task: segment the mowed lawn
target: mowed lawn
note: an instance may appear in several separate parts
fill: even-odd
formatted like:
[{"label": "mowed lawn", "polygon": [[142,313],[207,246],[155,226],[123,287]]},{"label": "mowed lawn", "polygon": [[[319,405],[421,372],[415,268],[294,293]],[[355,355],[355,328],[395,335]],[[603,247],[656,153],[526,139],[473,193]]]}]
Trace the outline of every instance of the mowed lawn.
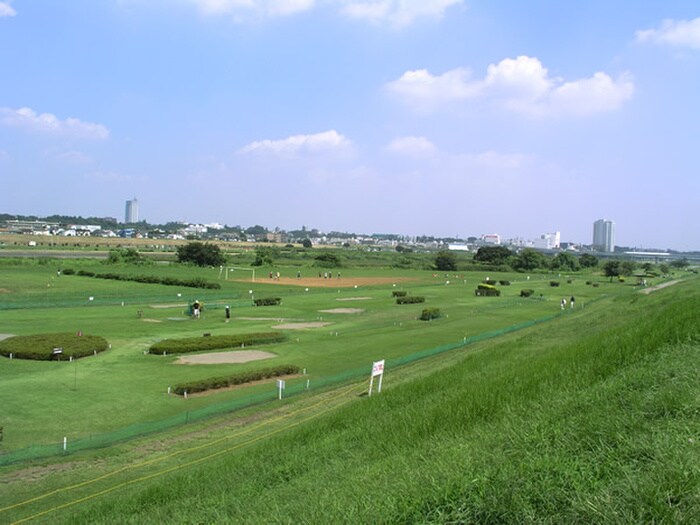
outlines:
[{"label": "mowed lawn", "polygon": [[[81,266],[94,271],[140,274],[146,273],[184,278],[199,277],[222,284],[221,290],[201,290],[151,284],[105,280],[73,275],[59,275],[55,267],[47,265],[4,266],[0,275],[1,298],[7,305],[25,301],[23,308],[4,308],[1,333],[20,335],[56,332],[76,332],[104,336],[113,347],[104,353],[72,362],[39,362],[0,358],[0,426],[4,426],[3,452],[33,445],[79,439],[146,421],[155,421],[223,402],[275,392],[275,381],[185,398],[167,394],[168,387],[180,382],[218,376],[280,364],[295,364],[307,370],[307,376],[288,379],[290,390],[308,381],[310,386],[347,373],[370,368],[373,360],[391,360],[523,323],[560,315],[582,315],[601,298],[635,293],[634,285],[608,281],[600,276],[538,274],[454,273],[408,270],[342,269],[342,278],[324,279],[317,276],[318,270],[306,269],[302,285],[269,279],[267,270],[258,272],[254,283],[246,273],[238,281],[222,281],[219,269],[194,269],[175,266],[111,267],[98,263]],[[275,353],[272,359],[241,364],[178,365],[176,356],[144,355],[151,344],[165,338],[271,331],[286,324],[287,342],[256,348]],[[512,282],[509,286],[500,286],[502,297],[475,297],[474,288],[487,276]],[[427,299],[423,304],[397,305],[391,293],[398,290]],[[187,304],[196,298],[204,303],[203,318],[194,321],[187,314]],[[416,320],[424,307],[440,307],[442,318],[428,322]],[[281,306],[253,307],[251,299],[276,296],[283,298]],[[560,299],[574,295],[577,309],[561,312]],[[274,269],[289,279],[296,279],[297,268]],[[523,287],[536,290],[531,298],[518,297]],[[231,306],[232,320],[225,323],[224,306]],[[559,287],[549,286],[552,279],[561,283]],[[325,323],[310,329],[308,323]],[[593,279],[597,288],[585,283]]]}]

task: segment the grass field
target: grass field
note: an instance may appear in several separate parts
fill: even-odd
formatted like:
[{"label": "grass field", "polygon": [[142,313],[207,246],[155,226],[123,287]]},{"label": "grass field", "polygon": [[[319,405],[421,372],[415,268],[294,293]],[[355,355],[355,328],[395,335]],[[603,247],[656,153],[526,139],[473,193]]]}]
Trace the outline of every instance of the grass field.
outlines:
[{"label": "grass field", "polygon": [[[166,393],[172,383],[287,362],[306,367],[309,375],[288,381],[319,383],[348,371],[369,370],[373,359],[396,359],[529,321],[555,317],[533,328],[477,343],[387,372],[384,392],[367,403],[356,397],[367,385],[349,380],[337,390],[324,389],[282,402],[238,410],[237,419],[219,418],[169,430],[170,444],[156,436],[36,467],[10,466],[1,468],[0,511],[15,520],[66,504],[65,509],[45,514],[48,521],[112,523],[117,509],[124,522],[400,522],[541,521],[617,522],[667,520],[692,522],[698,511],[697,448],[691,446],[698,438],[697,343],[698,279],[693,279],[645,296],[632,286],[586,275],[565,276],[508,274],[489,276],[512,281],[498,298],[474,297],[474,287],[486,275],[474,273],[447,276],[430,271],[344,270],[337,287],[320,278],[318,287],[274,282],[222,282],[222,289],[203,293],[169,287],[56,275],[53,267],[20,264],[1,267],[2,299],[26,300],[24,308],[4,308],[2,333],[15,334],[80,330],[109,339],[112,350],[73,362],[35,362],[1,359],[3,454],[35,444],[77,439],[237,400],[274,398],[274,382],[184,399]],[[158,339],[269,330],[281,322],[331,322],[321,328],[290,330],[287,342],[260,348],[279,356],[259,363],[186,366],[174,364],[176,357],[144,355],[143,350]],[[218,271],[159,266],[148,271],[216,280]],[[425,304],[398,306],[390,296],[396,288],[427,297]],[[183,314],[186,301],[195,298],[205,301],[204,319],[194,321]],[[284,298],[280,307],[252,307],[249,294]],[[440,307],[444,317],[430,322],[415,320],[423,306]],[[58,487],[60,496],[12,507]],[[576,310],[560,311],[560,298],[576,296]],[[669,487],[651,490],[652,478],[667,474]],[[517,297],[522,287],[537,291],[531,299]],[[224,304],[232,305],[232,322],[224,323]],[[326,313],[337,308],[360,308],[360,313]],[[340,281],[353,279],[368,284],[341,286]],[[116,492],[104,502],[94,494]],[[85,488],[65,489],[82,480]]]}]

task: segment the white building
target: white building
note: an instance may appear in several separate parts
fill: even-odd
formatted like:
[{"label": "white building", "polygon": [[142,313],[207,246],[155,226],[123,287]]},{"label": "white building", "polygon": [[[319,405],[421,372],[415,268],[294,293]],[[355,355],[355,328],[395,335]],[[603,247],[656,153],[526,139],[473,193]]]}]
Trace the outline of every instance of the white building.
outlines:
[{"label": "white building", "polygon": [[560,248],[560,232],[556,232],[552,233],[546,233],[541,235],[540,238],[534,240],[533,247],[539,249],[543,249],[547,250],[556,249]]},{"label": "white building", "polygon": [[501,244],[501,238],[499,234],[495,233],[491,234],[484,234],[481,236],[481,240],[486,244],[499,245]]},{"label": "white building", "polygon": [[131,224],[139,222],[139,211],[138,202],[136,198],[126,201],[125,210],[125,218],[124,222],[127,224]]}]

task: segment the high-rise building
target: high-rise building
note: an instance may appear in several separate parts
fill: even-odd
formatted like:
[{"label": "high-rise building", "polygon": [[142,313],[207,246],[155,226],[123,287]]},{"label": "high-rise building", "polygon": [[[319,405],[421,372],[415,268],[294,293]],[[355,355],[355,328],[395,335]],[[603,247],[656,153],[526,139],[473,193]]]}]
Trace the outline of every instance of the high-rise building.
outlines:
[{"label": "high-rise building", "polygon": [[139,215],[138,202],[136,198],[126,201],[125,212],[125,218],[124,222],[128,224],[135,223],[139,222]]},{"label": "high-rise building", "polygon": [[600,219],[595,221],[593,227],[593,249],[604,252],[613,252],[615,245],[615,224],[612,220]]}]

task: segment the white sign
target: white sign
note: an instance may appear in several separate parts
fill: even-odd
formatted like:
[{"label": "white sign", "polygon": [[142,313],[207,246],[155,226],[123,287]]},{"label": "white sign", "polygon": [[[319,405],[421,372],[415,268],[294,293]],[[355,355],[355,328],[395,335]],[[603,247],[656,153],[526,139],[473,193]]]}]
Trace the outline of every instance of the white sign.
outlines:
[{"label": "white sign", "polygon": [[277,380],[278,394],[278,399],[281,400],[282,398],[282,392],[285,388],[286,385],[284,380]]},{"label": "white sign", "polygon": [[373,378],[375,376],[382,375],[384,371],[384,368],[385,360],[380,360],[382,361],[373,362],[372,373]]}]

